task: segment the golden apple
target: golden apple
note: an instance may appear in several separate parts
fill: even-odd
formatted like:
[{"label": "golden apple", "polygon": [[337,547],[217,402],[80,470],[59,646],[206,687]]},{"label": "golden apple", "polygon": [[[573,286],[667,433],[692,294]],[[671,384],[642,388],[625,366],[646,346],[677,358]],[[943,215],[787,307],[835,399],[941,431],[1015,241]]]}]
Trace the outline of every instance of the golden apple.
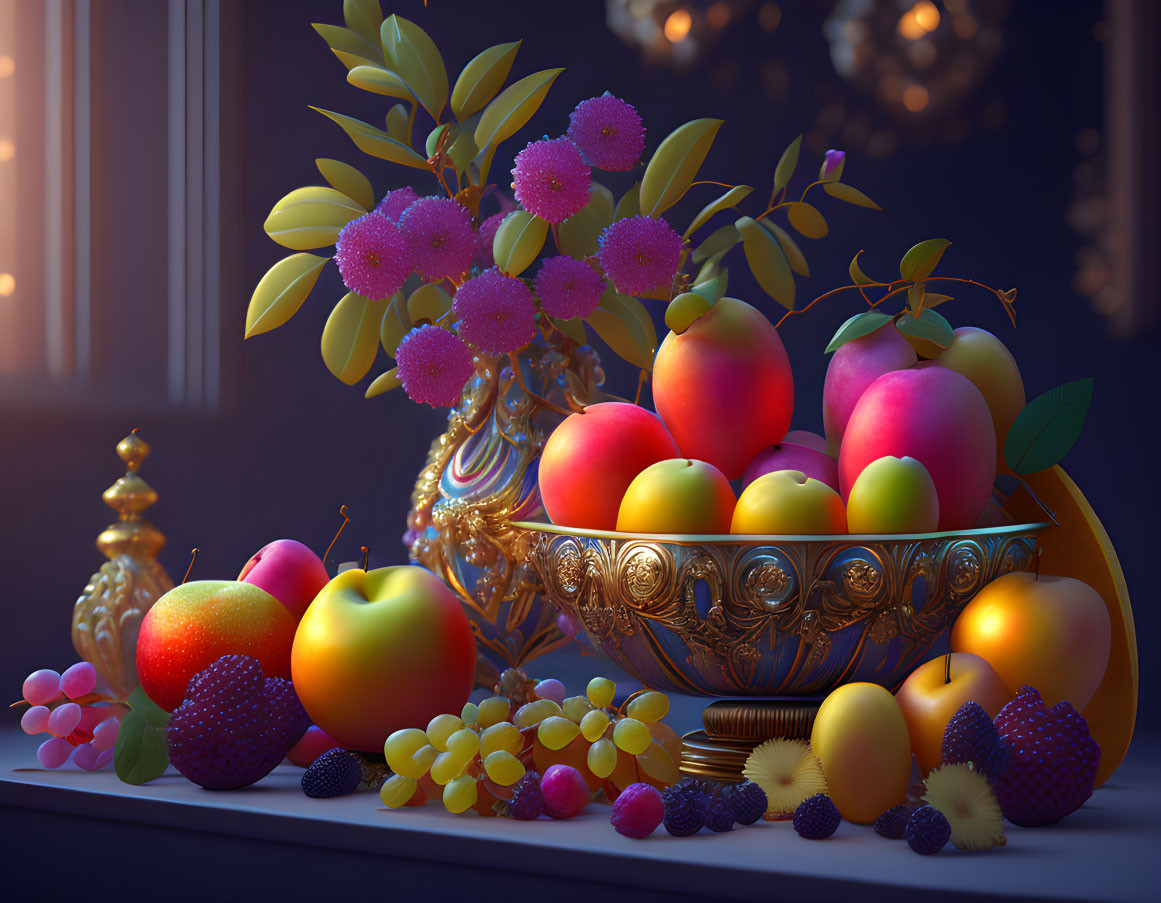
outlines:
[{"label": "golden apple", "polygon": [[1111,644],[1111,622],[1103,598],[1087,584],[1073,578],[1018,572],[1001,576],[983,588],[962,611],[951,630],[952,651],[972,653],[986,659],[1014,696],[1024,684],[1037,688],[1048,708],[1065,699],[1079,711],[1084,709],[1099,686],[1108,664]]},{"label": "golden apple", "polygon": [[822,535],[846,533],[846,516],[842,500],[836,491],[821,481],[806,477],[801,471],[781,470],[762,475],[749,484],[742,493],[734,509],[730,532],[740,534]]},{"label": "golden apple", "polygon": [[735,502],[734,492],[724,474],[712,465],[702,461],[678,458],[660,461],[644,469],[631,482],[621,502],[617,519],[617,531],[640,533],[715,534],[728,533]]}]

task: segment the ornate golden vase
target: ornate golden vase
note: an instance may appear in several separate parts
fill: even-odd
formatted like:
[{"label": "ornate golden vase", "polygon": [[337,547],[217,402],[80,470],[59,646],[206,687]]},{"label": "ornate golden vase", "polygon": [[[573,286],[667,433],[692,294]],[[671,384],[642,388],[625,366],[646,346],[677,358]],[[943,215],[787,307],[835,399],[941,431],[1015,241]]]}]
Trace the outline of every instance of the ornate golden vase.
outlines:
[{"label": "ornate golden vase", "polygon": [[545,440],[565,415],[543,403],[543,399],[566,411],[612,398],[601,390],[604,375],[597,352],[554,333],[549,339],[540,338],[517,357],[523,378],[517,379],[506,358],[477,357],[477,374],[465,387],[462,403],[450,412],[446,431],[431,444],[426,465],[415,484],[406,538],[412,561],[433,570],[459,596],[471,621],[479,653],[478,684],[492,686],[503,668],[515,667],[569,641],[557,626],[557,610],[539,594],[539,579],[523,565],[528,534],[514,527],[512,521],[544,519],[537,482],[538,462]]}]

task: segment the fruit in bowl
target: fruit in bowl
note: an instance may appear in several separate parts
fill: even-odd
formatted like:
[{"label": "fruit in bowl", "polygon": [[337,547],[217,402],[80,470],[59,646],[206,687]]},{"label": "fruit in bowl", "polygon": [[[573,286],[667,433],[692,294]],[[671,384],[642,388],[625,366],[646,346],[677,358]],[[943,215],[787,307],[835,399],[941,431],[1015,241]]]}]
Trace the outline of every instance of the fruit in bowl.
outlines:
[{"label": "fruit in bowl", "polygon": [[735,497],[728,480],[717,468],[703,461],[676,458],[652,464],[636,476],[626,491],[620,505],[616,526],[617,531],[639,533],[710,534],[729,532],[730,520],[735,508]]},{"label": "fruit in bowl", "polygon": [[837,492],[826,484],[808,477],[800,471],[780,470],[760,476],[744,490],[735,507],[729,532],[739,534],[772,534],[795,535],[841,534],[846,532],[846,517],[842,501]]},{"label": "fruit in bowl", "polygon": [[886,456],[869,463],[855,480],[848,495],[846,511],[848,529],[853,534],[927,533],[936,531],[939,521],[939,500],[937,490],[926,468],[914,458]]},{"label": "fruit in bowl", "polygon": [[818,448],[801,444],[791,441],[789,436],[777,445],[768,447],[757,454],[747,467],[742,479],[743,490],[762,475],[778,471],[799,471],[809,477],[827,485],[837,492],[839,488],[837,461]]}]

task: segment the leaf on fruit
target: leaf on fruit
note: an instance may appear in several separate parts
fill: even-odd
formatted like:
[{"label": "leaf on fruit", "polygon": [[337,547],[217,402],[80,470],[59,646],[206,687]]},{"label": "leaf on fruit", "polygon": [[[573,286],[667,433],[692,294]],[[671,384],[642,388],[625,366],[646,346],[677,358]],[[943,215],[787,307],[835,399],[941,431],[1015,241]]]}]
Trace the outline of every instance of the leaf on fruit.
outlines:
[{"label": "leaf on fruit", "polygon": [[695,264],[700,264],[713,257],[722,255],[731,249],[742,239],[737,227],[733,224],[725,224],[714,231],[693,251],[692,260]]},{"label": "leaf on fruit", "polygon": [[346,224],[366,213],[367,209],[341,191],[329,187],[313,186],[294,190],[278,201],[264,223],[264,230],[275,242],[293,250],[311,250],[335,244],[339,233]]},{"label": "leaf on fruit", "polygon": [[702,293],[686,292],[675,297],[668,306],[665,315],[665,325],[676,334],[682,334],[697,319],[712,310],[715,302],[711,302]]},{"label": "leaf on fruit", "polygon": [[373,187],[367,177],[354,167],[340,161],[328,158],[319,158],[315,161],[318,169],[331,187],[345,195],[366,210],[372,210],[376,205]]},{"label": "leaf on fruit", "polygon": [[918,282],[929,277],[934,270],[946,249],[950,245],[950,241],[943,239],[929,239],[916,244],[905,254],[900,263],[900,275],[905,280]]},{"label": "leaf on fruit", "polygon": [[635,182],[626,192],[617,204],[614,213],[614,221],[639,215],[640,213],[640,182]]},{"label": "leaf on fruit", "polygon": [[446,291],[437,284],[425,284],[416,289],[409,297],[407,303],[407,313],[411,324],[420,324],[425,321],[435,324],[453,309],[453,299]]},{"label": "leaf on fruit", "polygon": [[564,68],[543,70],[529,75],[509,86],[486,106],[475,131],[475,143],[481,149],[493,147],[510,137],[526,124],[542,103],[550,87]]},{"label": "leaf on fruit", "polygon": [[793,309],[795,302],[795,284],[787,257],[773,236],[751,217],[741,217],[734,224],[742,239],[746,259],[752,273],[762,289],[786,309]]},{"label": "leaf on fruit", "polygon": [[810,277],[809,266],[801,250],[790,234],[773,222],[765,218],[758,221],[763,227],[770,231],[784,252],[791,268],[794,272],[804,277]]},{"label": "leaf on fruit", "polygon": [[783,152],[775,169],[773,187],[775,194],[788,185],[797,166],[803,136],[800,134]]},{"label": "leaf on fruit", "polygon": [[170,714],[159,707],[138,686],[127,699],[130,710],[121,722],[114,749],[114,768],[119,779],[126,784],[140,785],[161,776],[169,765],[169,761],[166,732]]},{"label": "leaf on fruit", "polygon": [[692,287],[691,292],[702,296],[711,306],[716,304],[726,293],[728,285],[728,268],[708,279],[699,282]]},{"label": "leaf on fruit", "polygon": [[585,319],[612,351],[630,363],[651,372],[657,344],[655,329],[647,311],[637,299],[622,295],[610,285],[603,294],[598,308]]},{"label": "leaf on fruit", "polygon": [[395,73],[381,66],[367,65],[359,65],[350,69],[347,76],[348,83],[362,90],[381,95],[406,100],[412,100],[414,96],[408,84]]},{"label": "leaf on fruit", "polygon": [[343,0],[343,15],[346,26],[363,37],[373,45],[379,41],[380,28],[383,18],[379,0]]},{"label": "leaf on fruit", "polygon": [[272,266],[262,278],[255,289],[248,306],[244,338],[249,338],[272,330],[284,324],[297,312],[314,286],[323,267],[330,258],[300,252],[283,259]]},{"label": "leaf on fruit", "polygon": [[393,138],[385,132],[357,119],[315,107],[311,107],[339,125],[358,148],[371,156],[419,169],[430,170],[426,160],[409,146]]},{"label": "leaf on fruit", "polygon": [[853,283],[857,285],[864,285],[876,282],[865,274],[861,269],[858,263],[858,258],[864,252],[860,249],[853,258],[849,266],[849,274]]},{"label": "leaf on fruit", "polygon": [[403,293],[398,291],[387,303],[380,327],[380,342],[385,351],[394,358],[399,345],[404,337],[412,327]]},{"label": "leaf on fruit", "polygon": [[378,351],[380,330],[385,304],[367,298],[350,291],[335,305],[325,324],[321,339],[321,351],[324,362],[330,372],[343,383],[352,385],[360,380],[369,372]]},{"label": "leaf on fruit", "polygon": [[516,210],[509,214],[502,222],[495,235],[493,245],[493,254],[495,263],[502,273],[514,277],[524,271],[535,259],[543,247],[547,237],[549,225],[545,220],[524,210]]},{"label": "leaf on fruit", "polygon": [[845,183],[828,181],[824,183],[823,188],[827,194],[838,199],[854,205],[881,211],[881,207],[861,191]]},{"label": "leaf on fruit", "polygon": [[703,118],[685,123],[669,134],[661,143],[646,166],[640,189],[640,207],[643,214],[655,218],[678,202],[688,189],[705,159],[723,120]]},{"label": "leaf on fruit", "polygon": [[954,338],[953,328],[944,317],[931,309],[924,309],[918,317],[906,311],[896,322],[896,328],[908,341],[919,356],[928,359],[936,357],[944,350],[950,346]]},{"label": "leaf on fruit", "polygon": [[727,191],[716,199],[705,206],[694,218],[683,234],[683,238],[687,238],[704,225],[717,213],[728,208],[735,207],[753,191],[752,187],[744,185],[737,185]]},{"label": "leaf on fruit", "polygon": [[359,65],[383,65],[384,59],[381,46],[376,42],[370,41],[356,31],[340,26],[312,22],[312,26],[328,45],[335,54],[349,69]]},{"label": "leaf on fruit", "polygon": [[378,395],[383,394],[402,385],[399,377],[397,368],[392,368],[374,379],[365,392],[365,398],[369,399]]},{"label": "leaf on fruit", "polygon": [[891,321],[892,317],[887,314],[876,311],[865,311],[851,317],[841,325],[826,347],[824,353],[831,353],[846,343],[870,334]]},{"label": "leaf on fruit", "polygon": [[1052,389],[1029,402],[1017,417],[1008,433],[1004,449],[1004,460],[1014,474],[1029,474],[1048,468],[1058,463],[1077,441],[1083,427],[1090,404],[1093,390],[1093,378],[1086,378],[1069,382]]},{"label": "leaf on fruit", "polygon": [[594,182],[590,184],[589,201],[585,207],[557,227],[557,238],[562,253],[580,259],[594,255],[598,252],[600,234],[612,221],[614,213],[614,205],[612,193],[604,186]]},{"label": "leaf on fruit", "polygon": [[454,115],[461,121],[484,108],[499,92],[509,74],[517,52],[522,42],[518,41],[489,47],[471,60],[460,73],[451,94],[451,105]]},{"label": "leaf on fruit", "polygon": [[788,207],[787,216],[790,223],[799,233],[805,237],[813,239],[820,239],[828,235],[828,225],[824,217],[815,207],[805,202],[794,202]]},{"label": "leaf on fruit", "polygon": [[397,15],[391,15],[383,21],[380,30],[383,54],[391,69],[399,75],[434,119],[438,122],[448,95],[448,78],[442,58],[435,44],[427,33],[414,23]]}]

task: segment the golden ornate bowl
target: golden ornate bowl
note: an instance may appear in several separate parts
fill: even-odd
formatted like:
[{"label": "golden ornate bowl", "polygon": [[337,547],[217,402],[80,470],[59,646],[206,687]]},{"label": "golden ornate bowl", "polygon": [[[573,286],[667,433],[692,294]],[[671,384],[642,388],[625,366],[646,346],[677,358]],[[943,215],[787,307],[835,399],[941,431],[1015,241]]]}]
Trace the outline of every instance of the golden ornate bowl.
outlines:
[{"label": "golden ornate bowl", "polygon": [[1029,567],[1037,537],[1050,523],[1014,524],[944,533],[880,536],[647,535],[566,528],[544,523],[521,522],[523,557],[539,577],[544,595],[616,663],[652,688],[712,696],[822,696],[847,681],[871,681],[893,690],[946,639],[957,614],[978,590],[1001,574]]}]

